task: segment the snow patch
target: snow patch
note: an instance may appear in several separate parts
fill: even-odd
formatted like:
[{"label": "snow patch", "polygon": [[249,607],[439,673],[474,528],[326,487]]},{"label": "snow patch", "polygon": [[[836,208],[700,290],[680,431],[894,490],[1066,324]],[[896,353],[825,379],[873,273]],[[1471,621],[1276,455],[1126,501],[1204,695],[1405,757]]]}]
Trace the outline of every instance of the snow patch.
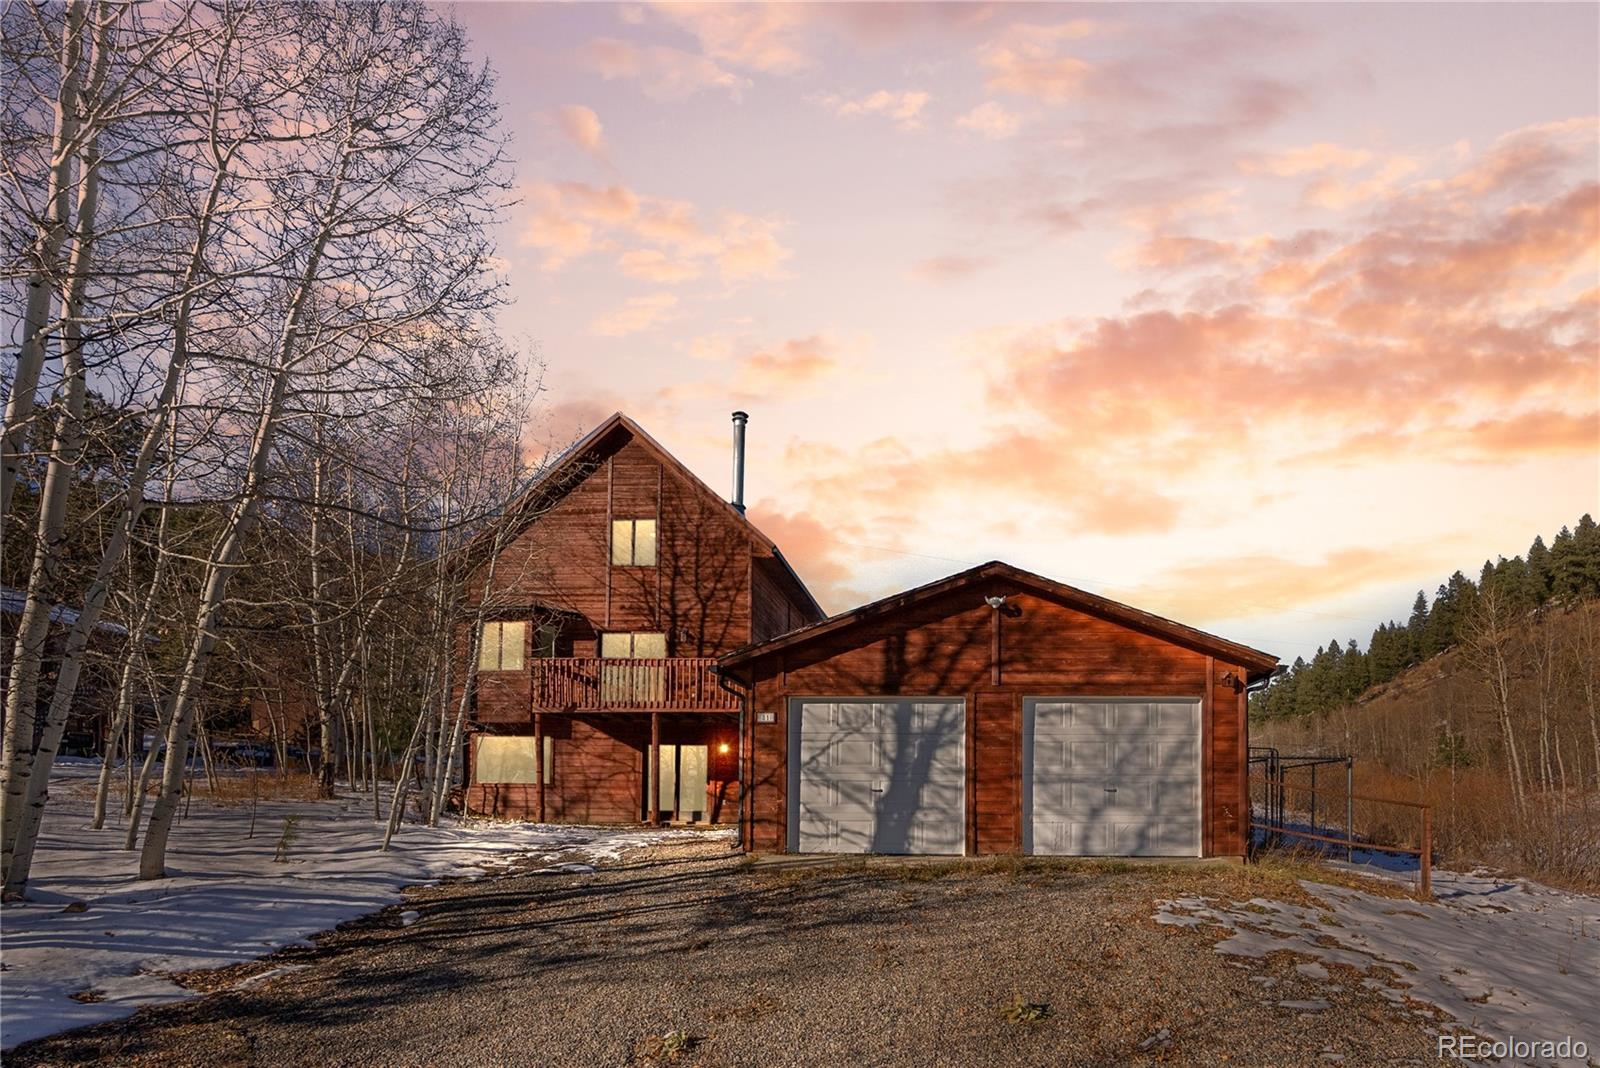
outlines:
[{"label": "snow patch", "polygon": [[[251,838],[249,807],[192,799],[190,815],[173,830],[165,880],[137,881],[138,853],[121,850],[122,828],[90,829],[90,802],[69,786],[95,777],[98,763],[65,764],[44,817],[27,902],[5,905],[0,947],[5,969],[0,989],[0,1049],[57,1032],[130,1015],[137,1007],[195,996],[159,974],[223,967],[256,958],[401,901],[401,888],[453,878],[478,878],[533,859],[571,873],[595,871],[592,864],[617,861],[629,850],[676,840],[715,838],[733,845],[732,831],[590,827],[483,821],[432,828],[403,826],[387,853],[379,851],[384,825],[373,820],[370,796],[323,801],[259,803]],[[286,819],[297,819],[286,863],[273,861]],[[62,912],[74,900],[87,903],[82,912]],[[77,1001],[70,995],[85,992],[103,1000]]]},{"label": "snow patch", "polygon": [[[1297,971],[1306,978],[1325,979],[1327,964],[1347,965],[1362,973],[1387,971],[1386,979],[1367,974],[1360,982],[1398,1004],[1410,998],[1442,1010],[1475,1032],[1492,1039],[1560,1039],[1566,1035],[1586,1043],[1590,1051],[1600,1050],[1600,1013],[1596,1012],[1596,991],[1600,989],[1600,898],[1560,891],[1525,880],[1500,877],[1484,871],[1434,873],[1435,902],[1399,900],[1352,889],[1306,882],[1302,885],[1323,903],[1315,908],[1258,899],[1240,906],[1191,896],[1160,903],[1155,921],[1176,926],[1219,925],[1231,933],[1215,946],[1218,953],[1256,960],[1280,950],[1313,957],[1320,963],[1299,965]],[[1284,1008],[1300,1008],[1304,1002],[1278,1002]],[[1582,1067],[1582,1060],[1555,1062]]]}]

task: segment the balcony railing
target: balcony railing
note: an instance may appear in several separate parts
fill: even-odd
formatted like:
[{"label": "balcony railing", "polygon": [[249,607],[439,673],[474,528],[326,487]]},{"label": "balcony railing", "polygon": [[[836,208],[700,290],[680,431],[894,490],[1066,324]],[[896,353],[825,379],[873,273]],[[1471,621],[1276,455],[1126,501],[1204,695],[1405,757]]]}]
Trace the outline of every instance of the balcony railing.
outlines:
[{"label": "balcony railing", "polygon": [[709,670],[716,661],[712,658],[625,659],[621,658],[574,657],[536,659],[532,665],[535,706],[552,711],[738,711],[737,696],[723,689]]}]

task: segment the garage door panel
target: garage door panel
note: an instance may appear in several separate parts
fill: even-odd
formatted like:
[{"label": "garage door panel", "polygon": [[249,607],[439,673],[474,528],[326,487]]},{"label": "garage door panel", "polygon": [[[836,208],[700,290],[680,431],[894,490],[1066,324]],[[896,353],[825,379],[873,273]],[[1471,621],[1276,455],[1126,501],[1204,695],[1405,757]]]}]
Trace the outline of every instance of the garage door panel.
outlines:
[{"label": "garage door panel", "polygon": [[965,773],[965,703],[955,700],[841,700],[795,701],[791,739],[802,759],[794,771],[795,849],[820,852],[961,853],[964,847]]},{"label": "garage door panel", "polygon": [[1169,703],[1154,705],[1155,717],[1154,728],[1164,731],[1185,732],[1198,732],[1198,724],[1199,707],[1197,703]]},{"label": "garage door panel", "polygon": [[853,772],[876,774],[881,770],[881,752],[871,737],[831,737],[809,736],[802,745],[802,760],[806,766],[829,768],[833,774],[846,774]]},{"label": "garage door panel", "polygon": [[1134,774],[1147,774],[1157,772],[1161,766],[1158,759],[1157,744],[1152,738],[1138,741],[1122,741],[1113,744],[1112,749],[1114,755],[1110,770],[1119,775]]},{"label": "garage door panel", "polygon": [[1113,733],[1120,734],[1130,731],[1139,731],[1148,730],[1152,723],[1151,706],[1146,703],[1130,703],[1110,704],[1109,728]]},{"label": "garage door panel", "polygon": [[1059,766],[1073,773],[1102,773],[1110,768],[1112,759],[1112,748],[1109,742],[1064,742],[1052,747],[1060,749],[1065,755]]},{"label": "garage door panel", "polygon": [[1191,700],[1066,701],[1042,700],[1025,703],[1025,727],[1030,758],[1024,765],[1027,846],[1033,853],[1081,855],[1199,855],[1199,701]]}]

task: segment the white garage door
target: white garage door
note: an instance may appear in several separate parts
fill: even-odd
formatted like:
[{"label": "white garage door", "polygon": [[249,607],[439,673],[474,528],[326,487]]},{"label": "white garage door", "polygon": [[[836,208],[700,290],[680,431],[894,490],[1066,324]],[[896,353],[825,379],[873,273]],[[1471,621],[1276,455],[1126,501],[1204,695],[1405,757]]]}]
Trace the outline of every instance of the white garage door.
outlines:
[{"label": "white garage door", "polygon": [[1200,854],[1200,701],[1179,699],[1098,700],[1033,699],[1024,704],[1024,851],[1044,855],[1196,856]]},{"label": "white garage door", "polygon": [[964,850],[965,750],[965,706],[961,700],[912,699],[874,700],[807,699],[791,702],[789,760],[789,849],[798,852],[917,854],[961,854]]}]

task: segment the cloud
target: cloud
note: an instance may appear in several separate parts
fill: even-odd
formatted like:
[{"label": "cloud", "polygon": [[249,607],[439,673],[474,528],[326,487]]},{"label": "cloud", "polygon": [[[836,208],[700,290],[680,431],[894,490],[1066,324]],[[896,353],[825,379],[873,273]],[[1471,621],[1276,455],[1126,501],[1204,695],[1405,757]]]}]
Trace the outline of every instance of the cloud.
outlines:
[{"label": "cloud", "polygon": [[1393,156],[1386,160],[1376,171],[1358,179],[1331,176],[1320,178],[1307,188],[1303,197],[1305,204],[1337,211],[1356,205],[1390,196],[1399,189],[1404,180],[1421,169],[1421,162],[1408,156]]},{"label": "cloud", "polygon": [[979,62],[986,72],[986,86],[992,91],[1028,96],[1050,104],[1064,103],[1079,96],[1092,69],[1090,62],[1064,52],[1067,45],[1096,33],[1097,24],[1085,18],[1052,25],[1013,24],[979,50]]},{"label": "cloud", "polygon": [[1015,135],[1021,124],[1021,116],[1007,110],[998,102],[986,101],[955,119],[956,126],[991,139],[1005,139]]},{"label": "cloud", "polygon": [[826,610],[833,612],[861,603],[863,599],[851,586],[857,549],[852,543],[863,537],[861,529],[833,511],[825,521],[803,511],[785,512],[774,500],[764,499],[750,506],[749,516],[759,529],[775,542]]},{"label": "cloud", "polygon": [[1251,156],[1240,161],[1239,168],[1246,173],[1289,177],[1330,170],[1355,170],[1366,166],[1375,156],[1370,150],[1346,147],[1330,142],[1319,142],[1314,144]]},{"label": "cloud", "polygon": [[774,74],[794,74],[811,66],[801,38],[809,16],[804,5],[776,4],[672,3],[654,7],[656,14],[694,35],[707,58],[744,70]]},{"label": "cloud", "polygon": [[793,254],[777,237],[784,224],[780,219],[734,211],[723,211],[708,225],[691,202],[639,194],[621,185],[602,187],[575,182],[536,183],[526,190],[531,212],[519,235],[520,243],[546,250],[545,270],[556,270],[590,252],[614,248],[620,242],[654,247],[634,247],[620,254],[617,267],[626,275],[666,284],[688,281],[713,266],[725,282],[782,277],[782,266]]},{"label": "cloud", "polygon": [[673,100],[683,99],[705,90],[722,90],[736,96],[749,84],[748,80],[727,70],[708,57],[661,45],[643,46],[615,38],[600,38],[588,43],[580,52],[587,65],[606,80],[630,80],[639,82],[646,94],[660,99]]},{"label": "cloud", "polygon": [[621,308],[595,319],[590,326],[591,333],[599,336],[618,337],[653,329],[669,319],[678,303],[678,297],[666,291],[630,298]]},{"label": "cloud", "polygon": [[780,224],[773,220],[736,213],[726,213],[723,218],[722,228],[715,241],[715,258],[722,277],[725,281],[738,281],[750,278],[775,278],[780,276],[782,264],[792,256],[792,252],[781,244],[775,236]]},{"label": "cloud", "polygon": [[788,340],[774,347],[754,352],[737,360],[734,381],[735,389],[740,393],[757,395],[796,389],[811,384],[837,369],[839,365],[834,344],[820,334]]},{"label": "cloud", "polygon": [[880,115],[893,119],[902,130],[921,129],[921,112],[930,99],[930,93],[919,91],[899,91],[879,90],[858,98],[847,98],[831,93],[816,98],[822,105],[842,117],[858,117],[864,115]]},{"label": "cloud", "polygon": [[1381,548],[1351,547],[1334,550],[1315,560],[1299,560],[1272,554],[1231,555],[1225,559],[1194,561],[1165,570],[1145,583],[1106,591],[1107,597],[1142,606],[1172,618],[1204,619],[1291,610],[1349,595],[1354,589],[1415,580],[1417,574],[1428,574],[1459,563],[1460,545],[1448,538],[1410,544],[1386,544]]},{"label": "cloud", "polygon": [[555,113],[555,126],[571,143],[589,155],[604,162],[608,151],[599,117],[593,109],[580,105],[566,105]]},{"label": "cloud", "polygon": [[692,262],[674,261],[658,249],[635,249],[623,253],[619,258],[618,267],[625,275],[661,284],[673,284],[693,280],[702,274],[701,268]]},{"label": "cloud", "polygon": [[[1135,264],[1157,270],[1203,268],[1204,274],[1113,316],[1056,321],[978,336],[969,347],[986,377],[989,424],[963,428],[963,444],[888,437],[848,448],[807,448],[791,454],[805,502],[887,502],[898,513],[1014,511],[1021,500],[1047,510],[1053,531],[1127,535],[1167,532],[1214,507],[1216,486],[1260,480],[1267,457],[1278,480],[1315,480],[1319,471],[1372,463],[1493,464],[1594,456],[1600,422],[1600,187],[1576,160],[1558,177],[1539,167],[1499,169],[1494,199],[1477,192],[1484,182],[1440,180],[1430,195],[1397,194],[1378,212],[1346,228],[1232,240],[1189,234],[1156,234],[1133,250]],[[1482,158],[1460,166],[1462,174],[1484,174]],[[1549,158],[1523,142],[1523,159]]]},{"label": "cloud", "polygon": [[931,258],[921,261],[911,269],[911,276],[920,280],[932,282],[949,282],[969,277],[991,265],[992,260],[982,257],[951,255]]}]

